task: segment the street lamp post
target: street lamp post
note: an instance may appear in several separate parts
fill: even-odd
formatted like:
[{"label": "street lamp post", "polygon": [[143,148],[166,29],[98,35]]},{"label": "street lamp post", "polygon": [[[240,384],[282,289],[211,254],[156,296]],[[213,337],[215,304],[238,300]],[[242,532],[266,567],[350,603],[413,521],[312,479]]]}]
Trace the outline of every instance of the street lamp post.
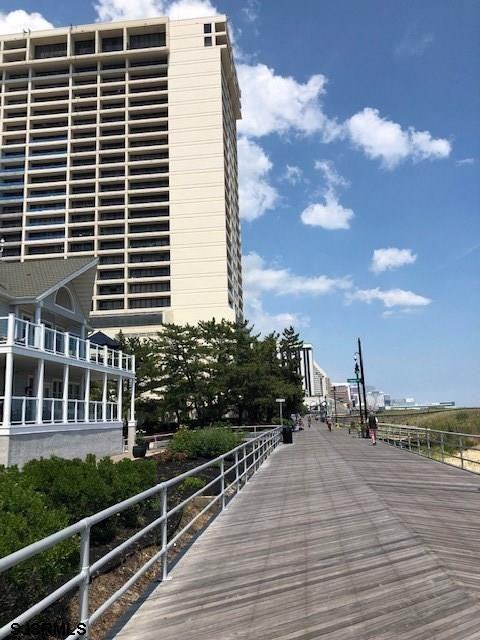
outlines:
[{"label": "street lamp post", "polygon": [[283,398],[277,398],[276,401],[279,405],[280,422],[280,426],[284,427],[283,426],[283,416],[282,407],[285,402],[285,399]]},{"label": "street lamp post", "polygon": [[334,400],[334,415],[335,427],[337,423],[337,412],[336,393],[336,386],[333,386]]},{"label": "street lamp post", "polygon": [[362,407],[362,399],[360,389],[360,369],[357,360],[358,353],[355,353],[354,357],[355,363],[355,370],[354,368],[355,373],[357,388],[358,397],[361,428],[362,437],[365,437],[364,418]]}]

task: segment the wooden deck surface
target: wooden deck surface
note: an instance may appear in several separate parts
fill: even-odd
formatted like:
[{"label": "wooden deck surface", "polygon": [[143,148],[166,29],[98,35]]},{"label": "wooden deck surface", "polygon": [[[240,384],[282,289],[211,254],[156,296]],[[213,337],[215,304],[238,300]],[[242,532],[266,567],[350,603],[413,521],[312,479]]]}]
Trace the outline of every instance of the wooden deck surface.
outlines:
[{"label": "wooden deck surface", "polygon": [[115,637],[123,640],[480,640],[480,477],[383,444],[371,448],[368,441],[349,436],[344,430],[330,433],[321,425],[295,435],[295,444],[280,447],[241,493],[202,535],[174,569],[170,580],[156,588]]}]

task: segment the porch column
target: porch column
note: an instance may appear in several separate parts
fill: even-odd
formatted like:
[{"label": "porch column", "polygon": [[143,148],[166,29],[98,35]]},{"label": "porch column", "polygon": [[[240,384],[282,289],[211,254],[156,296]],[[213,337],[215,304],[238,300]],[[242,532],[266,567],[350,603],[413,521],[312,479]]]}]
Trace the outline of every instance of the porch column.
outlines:
[{"label": "porch column", "polygon": [[86,369],[84,373],[84,413],[84,421],[89,423],[89,412],[90,390],[90,383],[91,373],[90,369]]},{"label": "porch column", "polygon": [[130,418],[128,422],[128,451],[131,455],[136,439],[136,431],[135,408],[135,379],[133,378],[130,383],[131,396],[130,401]]},{"label": "porch column", "polygon": [[69,365],[63,365],[63,399],[62,403],[63,407],[63,416],[62,420],[64,424],[68,422],[68,397],[69,375]]},{"label": "porch column", "polygon": [[123,379],[124,378],[120,377],[117,380],[117,419],[118,421],[122,421],[122,414],[123,392]]},{"label": "porch column", "polygon": [[12,390],[13,386],[13,366],[14,366],[12,353],[6,353],[5,370],[5,382],[4,395],[3,418],[3,427],[5,428],[10,426],[11,414]]},{"label": "porch column", "polygon": [[107,373],[103,373],[103,383],[102,406],[102,421],[105,422],[107,421],[107,397],[108,381],[108,377]]},{"label": "porch column", "polygon": [[37,365],[37,369],[35,391],[35,396],[37,400],[36,415],[36,424],[43,424],[43,408],[44,386],[44,380],[45,362],[43,359],[39,359]]}]

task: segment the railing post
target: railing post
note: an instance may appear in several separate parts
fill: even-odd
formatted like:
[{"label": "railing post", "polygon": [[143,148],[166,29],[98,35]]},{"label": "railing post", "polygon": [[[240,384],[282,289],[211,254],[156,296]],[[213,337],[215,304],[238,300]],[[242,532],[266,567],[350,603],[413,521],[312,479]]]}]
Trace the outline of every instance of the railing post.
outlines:
[{"label": "railing post", "polygon": [[161,512],[163,519],[161,526],[161,543],[163,552],[161,565],[162,567],[162,581],[166,580],[168,576],[168,555],[167,548],[168,540],[167,501],[167,494],[168,488],[164,487],[161,491]]},{"label": "railing post", "polygon": [[83,575],[83,579],[80,585],[79,594],[80,621],[87,626],[85,638],[88,638],[89,630],[89,593],[90,571],[90,527],[88,524],[82,532],[80,544],[80,571]]},{"label": "railing post", "polygon": [[460,448],[461,466],[462,469],[464,469],[464,465],[463,446],[463,438],[461,437],[459,438]]},{"label": "railing post", "polygon": [[247,469],[248,465],[247,458],[246,445],[243,445],[243,473],[244,477],[243,484],[245,486],[247,482],[248,478],[248,473]]},{"label": "railing post", "polygon": [[221,507],[222,511],[224,510],[226,505],[225,486],[225,463],[224,458],[222,458],[221,463]]},{"label": "railing post", "polygon": [[444,435],[442,431],[440,438],[441,444],[441,461],[444,462]]},{"label": "railing post", "polygon": [[420,441],[418,429],[416,433],[417,439],[417,451],[420,455]]},{"label": "railing post", "polygon": [[7,346],[13,346],[14,342],[15,330],[15,314],[13,313],[9,313],[8,315],[7,334],[7,343],[6,341]]},{"label": "railing post", "polygon": [[408,435],[408,448],[410,452],[411,450],[411,435],[409,430]]},{"label": "railing post", "polygon": [[235,474],[236,490],[237,495],[240,489],[239,476],[239,465],[238,448],[235,452]]},{"label": "railing post", "polygon": [[427,428],[426,434],[427,442],[427,451],[428,457],[431,457],[431,451],[430,432],[430,428]]}]

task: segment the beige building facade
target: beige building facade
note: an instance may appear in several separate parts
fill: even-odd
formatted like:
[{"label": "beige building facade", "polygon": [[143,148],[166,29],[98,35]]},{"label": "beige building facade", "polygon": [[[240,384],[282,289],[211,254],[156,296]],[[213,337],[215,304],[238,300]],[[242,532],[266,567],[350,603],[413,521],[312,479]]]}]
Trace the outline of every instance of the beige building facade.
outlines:
[{"label": "beige building facade", "polygon": [[0,183],[0,230],[4,261],[97,256],[99,263],[92,304],[91,325],[108,333],[146,334],[154,332],[165,322],[194,323],[204,319],[239,319],[243,317],[236,122],[241,116],[239,91],[225,16],[173,21],[166,18],[88,25],[0,37],[0,114],[1,130]]}]

